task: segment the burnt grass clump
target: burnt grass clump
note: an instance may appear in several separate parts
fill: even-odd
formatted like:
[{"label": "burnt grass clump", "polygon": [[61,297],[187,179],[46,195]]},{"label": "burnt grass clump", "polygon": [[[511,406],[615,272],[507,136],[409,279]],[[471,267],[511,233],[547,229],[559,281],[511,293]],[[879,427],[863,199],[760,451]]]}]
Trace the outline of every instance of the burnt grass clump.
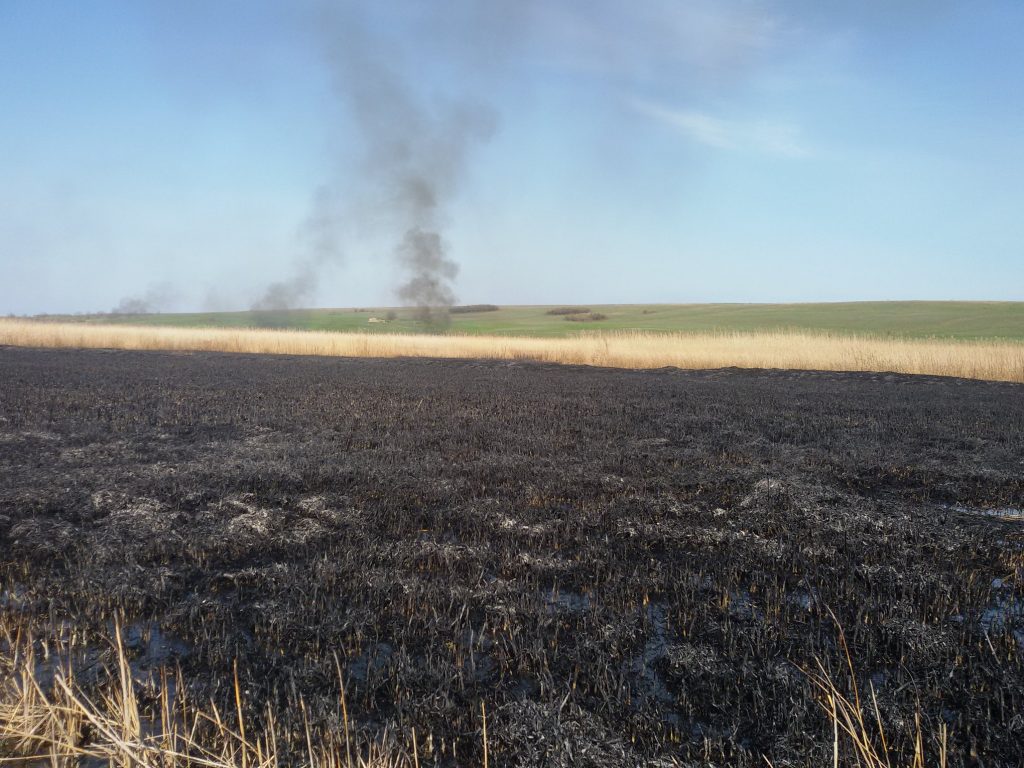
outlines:
[{"label": "burnt grass clump", "polygon": [[178,667],[195,700],[213,700],[228,722],[234,717],[233,667],[236,663],[247,717],[258,723],[271,710],[284,731],[338,731],[339,664],[354,734],[407,746],[415,728],[420,765],[481,764],[484,704],[491,766],[804,765],[831,764],[832,726],[804,672],[818,661],[849,691],[842,625],[862,696],[874,688],[887,741],[895,754],[911,755],[917,717],[930,762],[939,752],[936,734],[948,727],[950,764],[1017,765],[1024,750],[1024,523],[998,511],[1024,507],[1024,386],[938,378],[778,371],[622,371],[508,362],[291,358],[234,355],[0,349],[0,611],[43,636],[48,632],[108,633],[117,616],[136,660]]}]

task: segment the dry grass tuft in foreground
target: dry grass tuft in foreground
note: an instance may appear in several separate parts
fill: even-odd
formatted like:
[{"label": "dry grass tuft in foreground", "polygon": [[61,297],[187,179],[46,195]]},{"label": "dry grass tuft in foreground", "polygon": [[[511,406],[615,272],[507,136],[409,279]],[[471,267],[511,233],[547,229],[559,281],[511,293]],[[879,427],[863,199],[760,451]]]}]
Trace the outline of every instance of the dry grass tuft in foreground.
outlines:
[{"label": "dry grass tuft in foreground", "polygon": [[158,679],[139,680],[127,658],[117,626],[114,643],[114,662],[102,685],[81,685],[75,676],[75,653],[84,650],[74,642],[40,643],[21,630],[13,631],[6,623],[0,629],[3,651],[0,655],[0,764],[67,766],[97,763],[120,768],[277,768],[281,765],[299,764],[313,768],[416,768],[419,759],[374,743],[360,750],[350,737],[344,699],[340,703],[339,720],[343,727],[340,734],[314,732],[306,719],[305,733],[289,734],[278,727],[273,710],[267,709],[264,725],[257,729],[243,719],[243,701],[236,671],[233,687],[238,712],[220,713],[212,703],[203,708],[188,701],[182,676],[162,671]]},{"label": "dry grass tuft in foreground", "polygon": [[[871,683],[871,709],[867,711],[867,702],[862,699],[846,634],[835,615],[831,614],[839,634],[839,642],[847,669],[847,679],[843,685],[829,672],[821,659],[816,657],[815,668],[803,670],[815,690],[816,699],[830,722],[833,732],[832,766],[849,763],[865,768],[891,768],[905,764],[911,768],[926,768],[925,747],[926,738],[920,710],[915,711],[913,753],[908,756],[897,755],[887,739],[876,692]],[[949,730],[943,722],[933,738],[938,756],[938,768],[947,768]],[[848,742],[849,747],[844,753],[843,748]]]},{"label": "dry grass tuft in foreground", "polygon": [[469,358],[534,361],[640,369],[670,366],[689,369],[732,367],[848,371],[870,371],[938,375],[1024,383],[1024,344],[1013,342],[973,342],[932,339],[891,339],[797,332],[728,333],[666,333],[632,332],[591,333],[565,338],[464,335],[379,334],[247,329],[243,330],[93,325],[0,319],[0,345],[54,348],[101,348],[135,350],[206,351],[327,356]]}]

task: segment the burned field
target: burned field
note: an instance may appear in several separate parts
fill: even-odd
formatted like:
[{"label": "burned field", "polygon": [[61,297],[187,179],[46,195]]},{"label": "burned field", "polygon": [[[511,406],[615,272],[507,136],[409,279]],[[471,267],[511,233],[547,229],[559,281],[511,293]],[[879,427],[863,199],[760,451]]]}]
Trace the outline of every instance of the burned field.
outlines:
[{"label": "burned field", "polygon": [[745,371],[626,371],[493,362],[289,358],[228,355],[1,349],[0,354],[0,608],[7,626],[30,627],[40,643],[58,633],[83,638],[78,681],[85,688],[106,686],[107,637],[118,620],[138,676],[162,666],[178,668],[194,700],[213,700],[229,722],[235,715],[233,676],[236,663],[246,718],[259,723],[272,711],[284,748],[339,731],[340,666],[351,727],[361,741],[388,739],[396,752],[411,751],[414,730],[421,765],[467,765],[483,761],[482,712],[486,712],[490,765],[741,765],[822,765],[832,759],[833,727],[806,672],[820,663],[841,690],[853,695],[842,626],[857,685],[874,717],[871,689],[893,754],[911,755],[918,720],[927,757],[936,758],[944,725],[952,764],[1018,765],[1024,742],[1024,525],[1005,511],[1024,508],[1024,386],[921,377]]}]

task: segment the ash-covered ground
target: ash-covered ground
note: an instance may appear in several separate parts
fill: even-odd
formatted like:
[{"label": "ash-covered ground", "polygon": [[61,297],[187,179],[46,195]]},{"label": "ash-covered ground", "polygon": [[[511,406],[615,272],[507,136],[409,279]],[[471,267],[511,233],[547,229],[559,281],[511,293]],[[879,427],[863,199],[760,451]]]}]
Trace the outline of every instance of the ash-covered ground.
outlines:
[{"label": "ash-covered ground", "polygon": [[[802,670],[820,660],[849,691],[837,620],[845,630],[862,695],[874,688],[889,742],[909,752],[918,710],[931,757],[943,722],[948,726],[952,764],[1019,765],[1024,744],[1024,523],[997,511],[1024,508],[1024,386],[897,375],[746,371],[626,371],[494,362],[326,359],[134,352],[4,350],[0,354],[0,611],[38,629],[106,633],[119,613],[137,669],[177,664],[193,693],[232,712],[232,663],[237,660],[249,716],[258,721],[270,705],[283,723],[299,723],[300,700],[316,729],[338,729],[337,654],[346,681],[348,712],[364,738],[387,733],[401,749],[416,728],[421,765],[478,765],[482,756],[481,700],[485,705],[491,766],[766,765],[831,765],[832,728]],[[79,674],[83,685],[102,684],[102,664],[92,663]]]}]

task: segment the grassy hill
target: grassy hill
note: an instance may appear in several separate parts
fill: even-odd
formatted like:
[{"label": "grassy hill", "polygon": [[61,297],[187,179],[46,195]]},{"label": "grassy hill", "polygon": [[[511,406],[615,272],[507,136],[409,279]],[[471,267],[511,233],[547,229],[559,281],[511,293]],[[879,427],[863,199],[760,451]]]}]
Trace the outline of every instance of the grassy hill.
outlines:
[{"label": "grassy hill", "polygon": [[[605,318],[583,322],[567,321],[565,315],[550,315],[551,306],[506,306],[495,311],[452,314],[451,331],[459,333],[521,335],[547,337],[565,336],[585,330],[718,331],[746,331],[790,329],[916,338],[931,337],[962,339],[1008,339],[1024,341],[1024,302],[920,302],[877,302],[769,304],[590,305],[587,310]],[[370,317],[385,318],[388,308],[370,308],[131,315],[95,315],[58,318],[80,322],[189,327],[250,327],[345,331],[394,332],[421,332],[431,330],[415,320],[415,310],[395,308],[397,319],[387,323],[369,323]]]}]

